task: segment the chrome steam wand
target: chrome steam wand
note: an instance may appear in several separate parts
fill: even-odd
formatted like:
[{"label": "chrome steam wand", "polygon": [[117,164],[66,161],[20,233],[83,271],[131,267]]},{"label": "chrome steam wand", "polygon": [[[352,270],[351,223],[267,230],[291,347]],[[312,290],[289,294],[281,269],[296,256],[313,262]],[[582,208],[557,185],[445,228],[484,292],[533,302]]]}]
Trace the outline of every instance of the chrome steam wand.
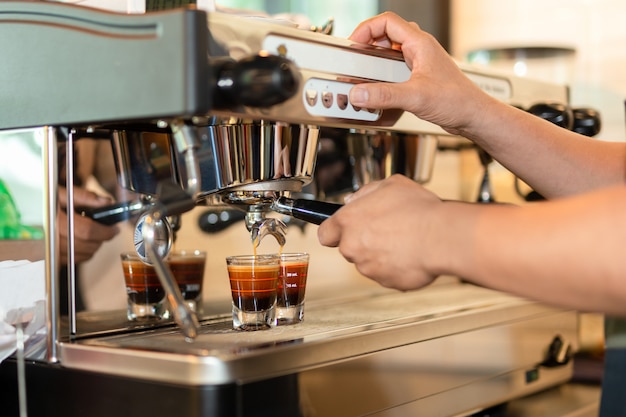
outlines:
[{"label": "chrome steam wand", "polygon": [[152,264],[166,293],[167,299],[172,310],[173,318],[182,331],[187,341],[191,341],[197,337],[199,327],[200,327],[196,314],[190,310],[186,304],[170,269],[164,262],[158,249],[159,247],[155,240],[156,232],[155,224],[164,220],[163,214],[157,205],[145,216],[142,231],[143,239],[147,258]]},{"label": "chrome steam wand", "polygon": [[184,301],[183,297],[170,269],[163,260],[169,249],[165,250],[157,244],[158,236],[157,229],[159,224],[167,221],[165,217],[180,214],[195,208],[195,197],[201,188],[199,163],[195,151],[200,147],[193,127],[178,121],[172,121],[170,125],[175,145],[175,151],[183,157],[187,181],[184,185],[184,190],[175,184],[166,182],[159,184],[159,200],[144,217],[144,223],[141,231],[145,252],[145,260],[152,264],[165,291],[173,316],[174,320],[181,329],[187,341],[191,341],[196,338],[200,326],[196,315]]}]

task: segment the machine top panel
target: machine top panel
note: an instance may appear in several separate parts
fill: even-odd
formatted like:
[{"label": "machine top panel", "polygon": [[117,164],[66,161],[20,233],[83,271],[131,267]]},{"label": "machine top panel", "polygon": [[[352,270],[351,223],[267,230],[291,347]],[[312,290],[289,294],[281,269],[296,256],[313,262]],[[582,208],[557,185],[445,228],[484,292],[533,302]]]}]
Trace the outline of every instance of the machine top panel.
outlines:
[{"label": "machine top panel", "polygon": [[[402,82],[408,79],[410,71],[397,51],[353,43],[349,40],[303,30],[274,21],[191,9],[179,9],[130,15],[59,3],[43,2],[0,2],[0,47],[4,53],[0,65],[0,107],[0,129],[49,125],[64,126],[130,123],[153,123],[158,120],[180,118],[191,120],[195,117],[218,116],[249,118],[323,126],[363,129],[379,129],[410,133],[445,134],[440,128],[399,110],[361,109],[350,105],[348,97],[350,88],[356,83],[379,81]],[[221,59],[237,60],[261,54],[280,55],[295,62],[300,80],[298,93],[283,103],[266,108],[237,107],[224,109],[213,106],[215,90],[213,61]],[[539,102],[568,103],[568,87],[490,73],[463,65],[462,70],[488,93],[503,101],[523,107]]]}]

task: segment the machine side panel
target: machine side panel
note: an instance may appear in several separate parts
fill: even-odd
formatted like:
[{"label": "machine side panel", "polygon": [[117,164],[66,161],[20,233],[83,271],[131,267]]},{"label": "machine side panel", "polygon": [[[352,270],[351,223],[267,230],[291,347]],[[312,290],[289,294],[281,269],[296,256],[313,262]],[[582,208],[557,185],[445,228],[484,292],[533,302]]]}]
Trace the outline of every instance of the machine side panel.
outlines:
[{"label": "machine side panel", "polygon": [[179,9],[174,11],[144,15],[126,15],[99,11],[82,7],[34,2],[1,2],[0,7],[0,49],[3,55],[0,66],[0,129],[46,125],[71,125],[183,116],[207,112],[210,106],[208,90],[208,64],[206,54],[207,31],[206,14],[200,11]]}]

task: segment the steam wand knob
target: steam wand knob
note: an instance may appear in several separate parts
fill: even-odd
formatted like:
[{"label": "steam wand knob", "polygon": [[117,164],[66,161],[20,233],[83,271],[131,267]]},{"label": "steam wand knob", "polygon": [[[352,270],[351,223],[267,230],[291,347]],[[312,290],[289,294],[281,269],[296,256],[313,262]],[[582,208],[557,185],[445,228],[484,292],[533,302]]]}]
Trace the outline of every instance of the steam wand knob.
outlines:
[{"label": "steam wand knob", "polygon": [[281,103],[294,96],[298,90],[300,78],[295,66],[291,61],[283,57],[272,55],[256,55],[236,61],[230,59],[214,61],[216,84],[214,90],[213,107],[218,109],[229,108],[234,106],[269,107]]}]

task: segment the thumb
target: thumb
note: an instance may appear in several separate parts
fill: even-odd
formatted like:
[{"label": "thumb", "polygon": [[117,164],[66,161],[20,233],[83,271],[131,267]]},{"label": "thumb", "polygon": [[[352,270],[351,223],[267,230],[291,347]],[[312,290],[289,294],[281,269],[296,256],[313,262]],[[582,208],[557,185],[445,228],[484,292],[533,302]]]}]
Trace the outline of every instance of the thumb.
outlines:
[{"label": "thumb", "polygon": [[341,229],[332,216],[331,217],[323,221],[318,228],[317,235],[318,233],[318,240],[321,245],[329,247],[337,247],[341,240]]},{"label": "thumb", "polygon": [[113,201],[110,197],[101,196],[95,193],[80,187],[74,187],[74,205],[82,207],[98,207],[113,203]]},{"label": "thumb", "polygon": [[350,92],[350,102],[355,106],[366,108],[377,109],[403,108],[402,103],[402,83],[363,83],[353,86]]}]

